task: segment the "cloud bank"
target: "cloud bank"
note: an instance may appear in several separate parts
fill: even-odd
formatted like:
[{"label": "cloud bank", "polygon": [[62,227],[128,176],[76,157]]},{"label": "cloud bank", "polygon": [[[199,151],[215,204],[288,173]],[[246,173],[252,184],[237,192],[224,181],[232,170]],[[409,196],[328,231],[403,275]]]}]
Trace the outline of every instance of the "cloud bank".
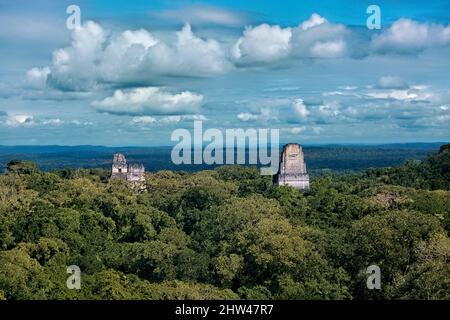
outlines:
[{"label": "cloud bank", "polygon": [[99,111],[115,114],[136,115],[167,115],[190,114],[198,112],[203,103],[204,96],[187,91],[173,94],[164,89],[155,87],[146,87],[142,88],[137,88],[130,90],[116,90],[113,95],[102,100],[93,102],[92,105]]},{"label": "cloud bank", "polygon": [[[203,38],[196,35],[188,23],[171,36],[157,36],[146,29],[128,30],[118,33],[110,32],[95,22],[89,21],[73,31],[71,45],[54,51],[52,62],[49,66],[31,68],[26,75],[26,85],[33,88],[42,88],[46,86],[64,91],[92,91],[112,84],[127,85],[138,83],[154,84],[161,77],[207,77],[223,75],[238,69],[256,66],[270,66],[286,60],[353,58],[361,58],[369,55],[390,54],[411,54],[426,50],[450,45],[450,25],[422,23],[403,18],[396,21],[388,28],[369,37],[362,36],[363,31],[330,22],[315,12],[310,18],[292,27],[264,24],[246,27],[241,36],[236,40]],[[217,11],[214,19],[232,23],[233,17]]]}]

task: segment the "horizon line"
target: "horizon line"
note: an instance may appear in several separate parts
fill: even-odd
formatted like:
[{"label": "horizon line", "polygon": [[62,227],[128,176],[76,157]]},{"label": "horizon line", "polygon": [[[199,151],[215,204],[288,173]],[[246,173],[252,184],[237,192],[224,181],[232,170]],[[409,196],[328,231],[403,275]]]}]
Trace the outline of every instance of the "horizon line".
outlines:
[{"label": "horizon line", "polygon": [[[0,144],[0,148],[9,147],[66,147],[70,148],[79,147],[90,147],[113,148],[169,148],[173,147],[177,144],[171,145],[112,145],[90,144],[75,144],[71,145],[57,144],[22,144],[8,145]],[[445,141],[429,141],[425,142],[421,141],[414,142],[341,142],[319,143],[299,143],[302,146],[372,146],[395,145],[422,144],[446,144],[450,143]],[[279,144],[280,146],[291,143],[298,143],[291,141],[289,142],[280,142]],[[210,143],[206,143],[204,146],[208,145]],[[268,143],[268,147],[272,144]],[[247,150],[247,144],[246,147]]]}]

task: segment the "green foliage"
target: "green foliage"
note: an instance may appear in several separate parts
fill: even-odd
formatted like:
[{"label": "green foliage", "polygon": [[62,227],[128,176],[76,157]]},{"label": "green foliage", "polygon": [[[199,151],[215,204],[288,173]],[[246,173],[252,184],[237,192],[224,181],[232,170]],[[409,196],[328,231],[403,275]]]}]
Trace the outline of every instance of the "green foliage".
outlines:
[{"label": "green foliage", "polygon": [[430,156],[421,162],[408,161],[405,165],[395,168],[377,169],[369,170],[367,174],[370,177],[376,177],[381,181],[388,184],[394,184],[411,187],[419,189],[428,189],[435,190],[439,189],[450,190],[450,149],[449,144],[441,146],[439,153]]},{"label": "green foliage", "polygon": [[[443,146],[439,154],[431,156],[420,163],[409,163],[397,168],[371,170],[358,174],[325,174],[312,180],[311,189],[307,192],[272,185],[270,177],[261,176],[256,168],[237,166],[224,166],[215,170],[192,173],[164,171],[146,174],[146,189],[139,193],[124,181],[107,179],[108,173],[100,169],[67,169],[43,173],[30,162],[13,161],[8,165],[7,174],[0,176],[0,299],[450,299],[450,192],[448,188],[448,146]],[[366,268],[373,264],[380,266],[382,274],[382,290],[368,290]],[[81,290],[69,290],[66,286],[68,265],[78,265],[82,270]]]},{"label": "green foliage", "polygon": [[39,173],[39,170],[37,166],[34,162],[28,161],[12,160],[7,164],[6,169],[8,174],[29,175]]}]

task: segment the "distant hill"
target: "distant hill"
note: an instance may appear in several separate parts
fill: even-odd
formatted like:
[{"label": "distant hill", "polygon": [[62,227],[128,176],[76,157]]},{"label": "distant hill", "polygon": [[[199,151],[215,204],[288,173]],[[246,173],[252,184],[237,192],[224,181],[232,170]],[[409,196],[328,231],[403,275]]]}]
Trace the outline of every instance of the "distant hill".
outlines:
[{"label": "distant hill", "polygon": [[[35,161],[41,170],[48,171],[67,167],[74,168],[110,168],[113,153],[120,152],[125,154],[129,160],[143,163],[147,171],[174,170],[196,171],[214,168],[214,166],[202,165],[174,165],[170,160],[171,147],[110,147],[85,145],[87,146],[0,146],[0,170],[3,172],[8,162],[15,159]],[[443,143],[408,143],[406,144],[359,145],[340,145],[304,146],[305,157],[308,170],[313,173],[329,170],[345,171],[352,170],[363,170],[371,167],[376,168],[401,165],[408,160],[423,160],[429,153],[437,152]]]},{"label": "distant hill", "polygon": [[384,183],[389,184],[394,184],[418,189],[422,188],[435,190],[439,189],[450,190],[450,144],[440,146],[438,153],[434,153],[430,155],[421,162],[409,161],[401,166],[390,168],[381,168],[368,170],[367,175],[370,177],[376,177]]}]

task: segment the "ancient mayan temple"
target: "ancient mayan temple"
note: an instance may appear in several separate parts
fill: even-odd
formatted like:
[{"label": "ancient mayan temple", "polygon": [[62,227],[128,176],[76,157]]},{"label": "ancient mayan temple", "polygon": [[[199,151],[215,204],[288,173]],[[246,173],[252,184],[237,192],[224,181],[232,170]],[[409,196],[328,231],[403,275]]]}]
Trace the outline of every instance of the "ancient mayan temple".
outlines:
[{"label": "ancient mayan temple", "polygon": [[281,154],[279,168],[278,172],[274,179],[274,183],[278,185],[288,185],[301,190],[305,190],[309,189],[309,176],[308,176],[302,148],[299,144],[289,143],[284,146]]},{"label": "ancient mayan temple", "polygon": [[146,180],[144,175],[145,171],[143,164],[129,164],[123,154],[118,153],[113,155],[112,171],[111,178],[117,178],[136,183],[143,182]]}]

